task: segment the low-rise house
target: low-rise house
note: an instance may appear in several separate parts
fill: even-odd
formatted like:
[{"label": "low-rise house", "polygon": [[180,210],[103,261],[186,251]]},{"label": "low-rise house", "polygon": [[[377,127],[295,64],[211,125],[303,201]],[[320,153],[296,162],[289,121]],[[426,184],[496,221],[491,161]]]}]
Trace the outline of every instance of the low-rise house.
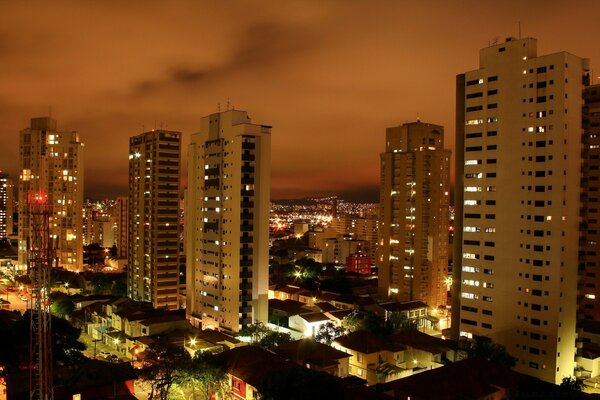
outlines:
[{"label": "low-rise house", "polygon": [[[59,400],[73,399],[100,400],[115,398],[126,400],[135,400],[134,384],[136,376],[130,363],[115,364],[96,360],[84,359],[76,364],[67,366],[55,367],[53,373],[54,399]],[[7,375],[7,398],[13,400],[30,400],[29,383],[29,370],[20,370]]]},{"label": "low-rise house", "polygon": [[386,383],[378,386],[378,391],[392,396],[398,400],[494,400],[528,398],[545,399],[591,399],[597,397],[549,383],[516,372],[505,366],[493,363],[481,358],[467,359],[405,378]]},{"label": "low-rise house", "polygon": [[216,355],[218,361],[223,365],[228,377],[228,382],[230,389],[232,399],[247,400],[260,399],[258,388],[263,381],[270,373],[279,369],[287,368],[294,365],[270,351],[254,346],[244,346],[235,348]]},{"label": "low-rise house", "polygon": [[323,313],[319,312],[313,312],[291,316],[289,319],[289,329],[303,334],[307,337],[314,337],[318,331],[320,327],[328,322],[331,322],[331,320],[328,316]]},{"label": "low-rise house", "polygon": [[405,376],[409,376],[412,372],[412,366],[407,366],[405,361],[404,346],[396,345],[369,332],[360,330],[340,337],[335,340],[332,345],[336,349],[345,352],[351,356],[349,363],[349,373],[365,380],[371,385],[396,379]]},{"label": "low-rise house", "polygon": [[285,359],[300,365],[320,372],[324,372],[342,378],[348,376],[349,363],[350,355],[325,344],[320,343],[312,339],[304,339],[295,341],[278,346],[272,349],[272,351]]}]

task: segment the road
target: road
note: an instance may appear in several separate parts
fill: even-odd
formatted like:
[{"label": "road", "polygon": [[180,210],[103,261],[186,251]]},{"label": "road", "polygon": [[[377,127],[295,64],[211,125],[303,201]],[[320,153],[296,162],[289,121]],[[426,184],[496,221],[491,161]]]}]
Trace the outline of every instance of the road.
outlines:
[{"label": "road", "polygon": [[23,301],[17,296],[19,292],[13,291],[7,291],[6,287],[2,287],[4,288],[0,288],[0,298],[10,301],[9,310],[16,310],[21,312],[25,312],[28,307],[28,302]]}]

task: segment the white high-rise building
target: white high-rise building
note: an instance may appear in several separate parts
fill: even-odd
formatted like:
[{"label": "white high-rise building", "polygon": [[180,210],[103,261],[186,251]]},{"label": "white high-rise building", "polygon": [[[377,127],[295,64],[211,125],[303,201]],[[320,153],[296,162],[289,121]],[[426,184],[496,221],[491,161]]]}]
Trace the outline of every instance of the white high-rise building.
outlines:
[{"label": "white high-rise building", "polygon": [[444,149],[444,130],[442,126],[417,121],[386,129],[386,149],[381,155],[380,217],[379,234],[378,284],[380,294],[404,301],[421,300],[431,307],[445,309],[447,301],[447,286],[449,235],[449,167],[450,151]]},{"label": "white high-rise building", "polygon": [[4,239],[12,235],[13,227],[13,217],[12,213],[13,207],[13,193],[14,189],[12,181],[7,174],[0,171],[0,239]]},{"label": "white high-rise building", "polygon": [[128,216],[121,215],[120,222],[128,221],[127,253],[128,263],[128,295],[132,300],[149,302],[156,308],[179,309],[179,236],[181,229],[179,222],[179,201],[181,138],[181,132],[162,130],[154,130],[129,138],[129,194],[127,202],[119,201],[122,208],[124,203],[128,205],[120,210],[127,212]]},{"label": "white high-rise building", "polygon": [[237,110],[229,110],[224,112],[212,114],[201,119],[200,132],[192,135],[189,153],[188,186],[185,211],[187,275],[187,312],[193,324],[237,333],[244,326],[257,321],[266,322],[268,302],[268,265],[270,178],[270,139],[271,127],[252,123],[246,112]]},{"label": "white high-rise building", "polygon": [[57,121],[48,117],[32,118],[30,128],[20,131],[20,168],[19,191],[19,249],[19,267],[24,269],[27,264],[27,242],[30,236],[30,227],[28,213],[28,200],[31,196],[42,195],[51,210],[50,219],[51,246],[59,266],[72,270],[81,270],[83,265],[83,152],[84,144],[80,141],[78,132],[65,132],[57,131]]},{"label": "white high-rise building", "polygon": [[481,49],[479,69],[457,76],[456,198],[454,282],[461,289],[454,292],[453,321],[454,333],[470,338],[476,335],[489,337],[495,342],[505,345],[508,352],[516,358],[516,370],[556,384],[574,372],[577,301],[577,274],[578,264],[582,152],[582,92],[588,81],[588,61],[566,52],[537,56],[537,40],[508,38],[504,43]]}]

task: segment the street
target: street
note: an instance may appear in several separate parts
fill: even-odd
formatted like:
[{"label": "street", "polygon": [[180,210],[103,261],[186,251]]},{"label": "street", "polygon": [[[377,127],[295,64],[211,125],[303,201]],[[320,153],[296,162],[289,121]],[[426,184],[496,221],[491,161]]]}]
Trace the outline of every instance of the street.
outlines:
[{"label": "street", "polygon": [[21,300],[18,296],[19,292],[15,291],[7,291],[7,288],[5,286],[2,288],[0,288],[0,298],[10,301],[9,310],[16,310],[21,312],[25,312],[28,307],[28,302]]}]

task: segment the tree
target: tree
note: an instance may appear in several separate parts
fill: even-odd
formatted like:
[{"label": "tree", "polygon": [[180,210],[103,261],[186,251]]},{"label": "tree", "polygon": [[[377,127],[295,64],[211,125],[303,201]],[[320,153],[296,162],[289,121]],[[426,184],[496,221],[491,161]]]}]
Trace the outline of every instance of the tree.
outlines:
[{"label": "tree", "polygon": [[560,386],[574,391],[580,391],[584,388],[583,387],[582,383],[575,378],[570,376],[565,376],[562,380]]},{"label": "tree", "polygon": [[69,298],[62,298],[52,302],[50,309],[51,313],[57,316],[62,317],[71,313],[75,308],[73,301]]},{"label": "tree", "polygon": [[506,347],[500,344],[492,342],[489,338],[481,336],[475,336],[475,342],[471,344],[468,350],[468,357],[481,357],[493,362],[507,366],[512,367],[516,364],[516,360],[507,352]]},{"label": "tree", "polygon": [[380,317],[372,313],[361,311],[355,311],[342,319],[342,326],[346,331],[351,332],[361,330],[365,330],[378,335],[384,336],[391,333],[391,327]]},{"label": "tree", "polygon": [[418,328],[418,324],[416,319],[409,319],[405,313],[392,312],[389,317],[387,323],[392,330],[402,331],[417,330]]},{"label": "tree", "polygon": [[292,340],[291,336],[287,333],[274,330],[271,329],[261,322],[256,322],[246,326],[239,331],[238,336],[250,337],[250,344],[259,346],[268,349],[275,346],[293,341]]},{"label": "tree", "polygon": [[108,291],[112,288],[112,282],[109,277],[104,274],[95,274],[90,278],[90,283],[92,286],[92,294],[100,294],[104,293]]},{"label": "tree", "polygon": [[346,333],[344,327],[335,325],[331,322],[328,322],[320,326],[315,336],[315,340],[322,343],[329,345],[336,339]]},{"label": "tree", "polygon": [[[183,398],[189,398],[196,399],[197,395],[201,395],[206,400],[212,399],[214,394],[218,394],[218,398],[224,398],[227,384],[227,376],[222,365],[217,361],[212,353],[208,352],[197,352],[189,364],[185,375],[181,381],[180,387],[183,393]],[[197,388],[200,389],[198,394]]]},{"label": "tree", "polygon": [[174,345],[164,338],[159,338],[145,353],[144,362],[145,365],[139,372],[140,377],[151,384],[151,392],[149,396],[149,400],[167,400],[172,387],[175,383],[183,383],[188,379],[191,360],[189,354],[182,347]]},{"label": "tree", "polygon": [[123,274],[123,276],[119,276],[113,283],[112,289],[112,293],[114,296],[121,297],[126,297],[127,295],[127,283],[126,278]]},{"label": "tree", "polygon": [[287,343],[294,341],[289,333],[271,330],[267,332],[257,344],[259,346],[263,348],[267,349]]},{"label": "tree", "polygon": [[337,378],[327,374],[296,366],[292,366],[275,370],[268,374],[265,378],[257,387],[265,400],[302,400],[307,399],[316,400],[343,399],[343,390]]},{"label": "tree", "polygon": [[[28,311],[12,324],[0,330],[0,340],[4,343],[10,343],[10,345],[2,346],[0,350],[0,364],[5,365],[8,372],[11,369],[27,365],[29,361],[30,316]],[[57,364],[71,364],[76,360],[83,356],[81,353],[87,346],[78,340],[81,332],[81,329],[76,328],[64,319],[53,316],[51,317],[52,349],[53,361]]]},{"label": "tree", "polygon": [[259,342],[270,330],[266,325],[261,322],[256,322],[249,325],[244,326],[239,332],[237,336],[250,337],[250,343],[255,344]]}]

